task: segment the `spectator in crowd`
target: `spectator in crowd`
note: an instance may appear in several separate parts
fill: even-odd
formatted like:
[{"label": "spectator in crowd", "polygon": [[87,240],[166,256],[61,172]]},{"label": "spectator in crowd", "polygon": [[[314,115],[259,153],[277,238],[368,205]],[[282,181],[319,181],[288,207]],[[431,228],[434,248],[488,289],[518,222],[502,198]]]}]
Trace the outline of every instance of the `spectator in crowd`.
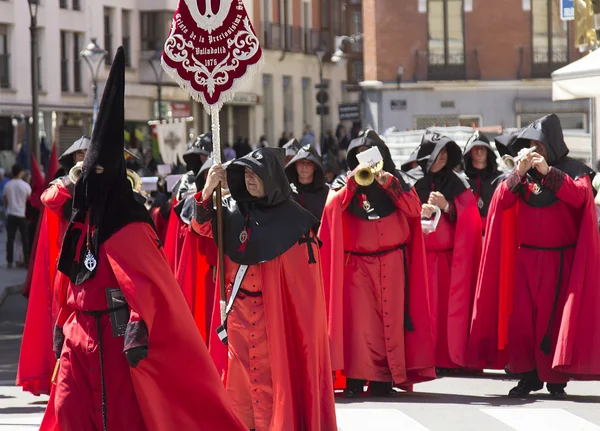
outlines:
[{"label": "spectator in crowd", "polygon": [[248,138],[244,139],[240,136],[237,137],[235,144],[234,142],[233,148],[236,154],[236,158],[240,158],[246,155],[252,151],[251,147],[248,143]]},{"label": "spectator in crowd", "polygon": [[25,264],[27,267],[29,258],[27,221],[25,217],[26,203],[32,191],[30,185],[22,179],[26,173],[22,166],[17,164],[12,167],[13,178],[4,186],[3,191],[4,201],[6,205],[7,225],[7,231],[8,235],[7,242],[7,263],[9,268],[12,268],[13,260],[14,244],[17,230],[19,230],[22,240]]},{"label": "spectator in crowd", "polygon": [[293,136],[292,137],[292,133],[289,133],[285,131],[282,134],[281,138],[279,139],[278,146],[281,148],[291,140]]},{"label": "spectator in crowd", "polygon": [[9,180],[5,175],[5,170],[2,168],[0,168],[0,232],[2,232],[4,228],[5,209],[3,193],[4,187],[9,181]]},{"label": "spectator in crowd", "polygon": [[225,143],[223,151],[224,155],[225,155],[226,161],[234,160],[236,157],[236,153],[229,143]]}]

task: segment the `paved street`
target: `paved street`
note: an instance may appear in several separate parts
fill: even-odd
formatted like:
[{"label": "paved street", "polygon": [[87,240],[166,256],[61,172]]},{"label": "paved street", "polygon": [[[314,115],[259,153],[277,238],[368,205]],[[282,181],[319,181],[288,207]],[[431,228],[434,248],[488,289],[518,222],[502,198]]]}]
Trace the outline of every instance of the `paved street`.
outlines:
[{"label": "paved street", "polygon": [[[504,396],[515,383],[505,375],[500,373],[483,376],[444,378],[417,386],[414,394],[402,394],[399,399],[387,402],[377,402],[367,399],[350,402],[338,397],[338,425],[342,431],[553,431],[600,431],[600,382],[574,382],[568,386],[569,399],[564,401],[553,401],[544,391],[527,401],[510,400]],[[10,295],[0,309],[0,431],[23,431],[36,430],[44,410],[47,397],[33,397],[14,386],[20,339],[26,307],[26,300],[19,295]]]}]

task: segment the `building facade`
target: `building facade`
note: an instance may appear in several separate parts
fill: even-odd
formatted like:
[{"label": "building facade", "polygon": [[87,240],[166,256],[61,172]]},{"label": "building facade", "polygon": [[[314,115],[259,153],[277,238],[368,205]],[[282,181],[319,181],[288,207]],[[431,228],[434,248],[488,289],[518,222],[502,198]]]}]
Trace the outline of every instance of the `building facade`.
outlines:
[{"label": "building facade", "polygon": [[393,0],[363,0],[364,48],[363,114],[365,123],[382,132],[392,127],[402,130],[422,129],[432,126],[485,126],[522,127],[543,115],[554,112],[558,114],[565,129],[589,133],[590,113],[589,101],[552,102],[551,72],[581,57],[574,44],[574,21],[561,21],[560,0],[407,0],[400,2]]},{"label": "building facade", "polygon": [[[58,142],[62,150],[82,134],[90,132],[93,109],[92,96],[92,73],[79,54],[93,38],[109,53],[98,69],[97,86],[100,98],[116,47],[123,45],[127,54],[127,79],[125,113],[128,131],[125,138],[133,146],[139,146],[151,132],[147,122],[158,119],[159,109],[164,120],[189,121],[190,133],[208,131],[210,122],[207,114],[164,74],[158,66],[157,54],[166,39],[177,4],[176,0],[43,0],[38,10],[38,56],[40,91],[40,132],[48,143]],[[327,61],[334,48],[335,36],[344,32],[346,22],[342,0],[243,0],[265,51],[265,68],[221,110],[222,141],[232,143],[239,135],[255,145],[263,134],[273,146],[284,130],[300,139],[307,124],[320,133],[315,86],[320,82],[320,69],[316,51],[324,49],[323,79],[328,88],[329,111],[324,120],[326,128],[334,128],[339,121],[337,106],[343,99],[346,69]],[[12,151],[15,145],[27,140],[31,113],[31,64],[28,2],[24,0],[0,0],[0,151]],[[161,97],[160,108],[158,102],[159,86]]]}]

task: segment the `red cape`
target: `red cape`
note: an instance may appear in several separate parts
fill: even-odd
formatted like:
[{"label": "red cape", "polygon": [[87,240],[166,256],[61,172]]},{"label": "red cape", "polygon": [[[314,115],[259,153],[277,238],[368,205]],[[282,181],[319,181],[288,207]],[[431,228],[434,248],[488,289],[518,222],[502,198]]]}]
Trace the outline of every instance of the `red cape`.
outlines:
[{"label": "red cape", "polygon": [[[409,261],[409,309],[414,331],[405,331],[405,342],[407,382],[394,382],[398,384],[410,384],[435,379],[435,358],[430,316],[427,283],[427,270],[425,258],[425,251],[420,220],[419,218],[407,218],[413,236],[406,250]],[[318,237],[324,242],[321,249],[323,279],[328,313],[330,345],[333,371],[344,370],[343,337],[344,308],[343,303],[344,273],[344,245],[342,215],[342,205],[343,193],[339,191],[329,195],[323,215]],[[336,379],[336,387],[342,387],[345,380]]]},{"label": "red cape", "polygon": [[472,190],[467,190],[454,198],[457,214],[452,261],[451,280],[449,289],[448,312],[448,347],[451,360],[457,365],[466,366],[466,355],[471,315],[477,282],[482,244],[482,235],[481,220],[476,202]]},{"label": "red cape", "polygon": [[156,228],[157,234],[160,240],[164,243],[166,239],[167,231],[168,227],[169,219],[165,219],[161,214],[160,207],[154,207],[148,210],[152,220]]},{"label": "red cape", "polygon": [[56,271],[56,262],[60,251],[58,242],[60,217],[48,209],[44,209],[38,228],[37,251],[31,272],[28,308],[24,328],[16,381],[16,385],[22,386],[24,390],[37,395],[50,393],[50,381],[56,360],[53,352],[52,341],[53,327],[60,307],[58,298],[64,297],[61,287],[65,285],[63,276]]},{"label": "red cape", "polygon": [[[262,293],[264,307],[273,387],[273,415],[271,424],[273,430],[298,431],[313,430],[328,431],[336,429],[335,411],[330,356],[320,260],[317,247],[313,247],[317,264],[308,265],[306,245],[295,245],[291,249],[274,259],[256,266],[261,272],[264,289]],[[227,363],[228,347],[221,343],[217,336],[210,336],[210,354],[225,383],[227,378]],[[220,326],[219,295],[214,300],[211,334]],[[311,352],[307,356],[306,339],[311,339]],[[292,423],[295,418],[304,418],[304,424]],[[219,292],[219,281],[215,291]]]},{"label": "red cape", "polygon": [[[557,344],[553,360],[553,368],[577,379],[600,379],[600,290],[598,286],[600,278],[600,241],[592,189],[590,179],[586,177],[588,191],[582,210],[581,224],[570,276],[566,303],[562,316]],[[509,220],[517,215],[503,210],[497,203],[498,187],[490,207],[485,249],[493,251],[483,257],[471,329],[468,356],[469,361],[487,366],[496,364],[507,353],[500,349],[506,345],[503,336],[507,332],[504,326],[511,307],[502,305],[512,301],[512,285],[506,288],[500,276],[506,267],[509,274],[512,268],[514,276],[514,260],[518,245],[516,236],[509,229],[506,237],[501,229],[513,222]]]},{"label": "red cape", "polygon": [[182,231],[186,226],[177,215],[174,210],[175,205],[177,204],[177,200],[173,197],[173,205],[170,214],[166,234],[165,233],[164,249],[169,265],[173,273],[176,273],[178,265],[178,261],[183,243],[184,235],[185,231]]},{"label": "red cape", "polygon": [[[165,255],[157,250],[157,238],[152,228],[144,223],[132,223],[123,228],[106,241],[103,245],[114,273],[131,308],[137,312],[147,325],[149,336],[149,356],[140,362],[138,367],[130,369],[138,403],[148,431],[215,430],[248,431],[235,414],[190,313],[186,311],[186,303],[169,268]],[[40,430],[60,430],[51,418],[55,412],[47,410],[44,422],[48,427]]]},{"label": "red cape", "polygon": [[176,277],[199,330],[207,345],[211,335],[210,330],[215,290],[215,284],[213,280],[213,272],[209,261],[216,256],[217,249],[213,239],[199,235],[189,228],[185,235],[179,261]]}]

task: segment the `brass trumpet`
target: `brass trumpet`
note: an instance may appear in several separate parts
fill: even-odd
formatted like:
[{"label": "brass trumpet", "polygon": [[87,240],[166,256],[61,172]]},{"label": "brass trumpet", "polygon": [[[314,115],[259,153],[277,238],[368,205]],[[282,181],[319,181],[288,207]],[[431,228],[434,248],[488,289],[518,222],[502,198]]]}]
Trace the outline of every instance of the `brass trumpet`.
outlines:
[{"label": "brass trumpet", "polygon": [[531,147],[521,151],[515,158],[509,155],[502,156],[502,161],[504,165],[507,169],[511,171],[516,169],[517,163],[532,154],[536,151],[536,147]]},{"label": "brass trumpet", "polygon": [[68,177],[69,177],[70,181],[74,184],[76,183],[80,176],[82,171],[83,162],[81,161],[79,162],[78,162],[70,169]]},{"label": "brass trumpet", "polygon": [[355,179],[358,185],[363,186],[368,186],[372,184],[375,179],[375,175],[383,169],[384,163],[383,161],[379,161],[379,162],[371,166],[359,166],[354,173]]}]

